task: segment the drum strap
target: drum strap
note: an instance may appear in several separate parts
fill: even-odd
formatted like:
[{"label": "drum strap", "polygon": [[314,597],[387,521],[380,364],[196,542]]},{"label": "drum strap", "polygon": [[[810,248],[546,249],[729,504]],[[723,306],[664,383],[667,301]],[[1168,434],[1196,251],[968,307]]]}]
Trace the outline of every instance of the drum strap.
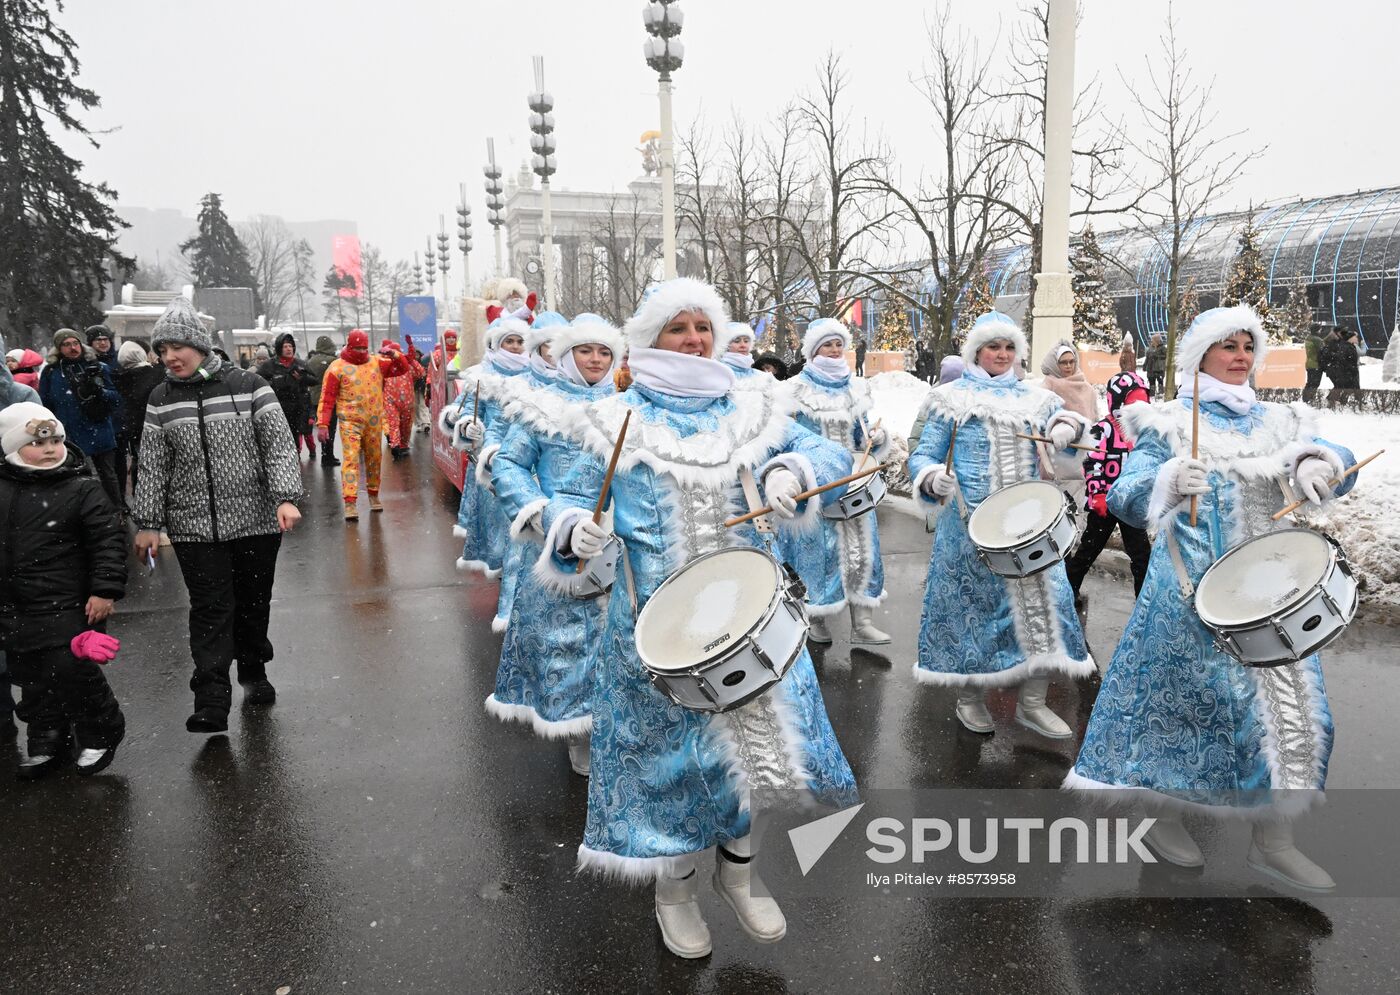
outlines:
[{"label": "drum strap", "polygon": [[1190,600],[1194,594],[1194,586],[1187,571],[1182,554],[1175,536],[1175,529],[1169,522],[1166,529],[1166,540],[1170,556],[1177,574],[1179,586],[1183,599]]},{"label": "drum strap", "polygon": [[[746,503],[750,512],[756,511],[763,506],[753,474],[747,465],[742,465],[739,469],[739,477]],[[754,527],[761,534],[770,534],[774,533],[774,528],[768,516],[764,515],[753,520]]]}]

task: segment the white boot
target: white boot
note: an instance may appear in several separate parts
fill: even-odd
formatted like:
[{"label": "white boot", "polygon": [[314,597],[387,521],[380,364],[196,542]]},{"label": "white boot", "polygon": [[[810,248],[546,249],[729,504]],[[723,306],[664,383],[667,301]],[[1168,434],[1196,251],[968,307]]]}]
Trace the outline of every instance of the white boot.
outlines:
[{"label": "white boot", "polygon": [[981,734],[989,734],[994,732],[995,726],[985,703],[985,693],[983,689],[975,687],[964,687],[959,690],[955,714],[958,720],[970,731]]},{"label": "white boot", "polygon": [[873,607],[854,604],[849,605],[852,626],[851,641],[852,645],[881,645],[891,643],[891,636],[877,628],[873,623]]},{"label": "white boot", "polygon": [[1026,680],[1020,687],[1015,718],[1018,723],[1049,738],[1060,739],[1072,737],[1072,729],[1045,705],[1049,681],[1045,677]]},{"label": "white boot", "polygon": [[1200,867],[1204,865],[1204,857],[1198,846],[1180,821],[1176,819],[1158,817],[1151,828],[1144,834],[1143,840],[1157,856],[1169,863],[1182,867]]},{"label": "white boot", "polygon": [[828,644],[833,642],[827,623],[827,616],[821,616],[809,615],[809,626],[808,641],[813,643]]},{"label": "white boot", "polygon": [[773,943],[782,939],[787,931],[785,918],[775,899],[753,896],[752,884],[758,880],[752,869],[751,862],[737,862],[727,857],[721,848],[717,848],[713,885],[716,891],[733,910],[742,929],[751,939],[761,943]]},{"label": "white boot", "polygon": [[568,755],[570,766],[574,773],[586,777],[590,774],[590,738],[586,736],[580,739],[571,739],[568,743]]},{"label": "white boot", "polygon": [[699,875],[697,869],[692,865],[687,877],[680,879],[663,876],[656,878],[655,911],[665,945],[674,955],[689,959],[705,957],[712,952],[711,936],[698,906]]},{"label": "white boot", "polygon": [[1254,826],[1247,862],[1248,866],[1294,887],[1310,891],[1329,892],[1335,888],[1335,881],[1327,872],[1294,847],[1292,826],[1289,822],[1261,822]]}]

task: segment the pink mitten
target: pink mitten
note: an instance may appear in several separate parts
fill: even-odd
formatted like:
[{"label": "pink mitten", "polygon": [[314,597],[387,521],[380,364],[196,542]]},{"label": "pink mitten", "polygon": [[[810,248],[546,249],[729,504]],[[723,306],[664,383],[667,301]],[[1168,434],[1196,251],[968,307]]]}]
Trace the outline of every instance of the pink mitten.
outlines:
[{"label": "pink mitten", "polygon": [[87,630],[74,637],[70,643],[70,649],[75,657],[100,663],[109,663],[120,649],[120,642],[115,637],[92,630]]}]

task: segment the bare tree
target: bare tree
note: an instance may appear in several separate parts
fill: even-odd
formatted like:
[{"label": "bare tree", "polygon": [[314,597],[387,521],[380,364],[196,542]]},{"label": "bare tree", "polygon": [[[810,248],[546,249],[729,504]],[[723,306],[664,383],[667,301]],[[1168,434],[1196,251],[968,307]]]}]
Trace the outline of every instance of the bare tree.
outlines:
[{"label": "bare tree", "polygon": [[377,330],[377,318],[384,318],[384,325],[389,325],[388,312],[393,302],[389,298],[390,267],[378,247],[365,243],[362,247],[361,257],[362,277],[361,300],[368,319],[368,330],[372,336]]},{"label": "bare tree", "polygon": [[280,322],[288,316],[289,305],[297,293],[297,281],[295,247],[296,240],[281,218],[269,215],[260,215],[238,226],[238,235],[247,250],[253,278],[253,288],[258,300],[262,305],[269,327]]},{"label": "bare tree", "polygon": [[760,217],[755,229],[756,242],[755,293],[760,296],[750,304],[750,314],[761,313],[768,315],[770,332],[766,334],[775,350],[786,358],[796,346],[794,319],[801,304],[793,299],[794,290],[801,277],[804,262],[790,232],[819,224],[818,206],[808,194],[812,181],[803,168],[805,157],[804,128],[796,105],[789,105],[780,112],[764,132],[759,151],[759,189]]},{"label": "bare tree", "polygon": [[1197,84],[1179,42],[1174,12],[1169,8],[1165,33],[1161,38],[1157,61],[1147,60],[1147,86],[1138,87],[1123,78],[1124,86],[1143,115],[1143,127],[1130,134],[1130,145],[1151,173],[1136,211],[1144,234],[1157,246],[1167,264],[1167,354],[1166,396],[1174,396],[1174,354],[1182,300],[1182,273],[1200,239],[1213,228],[1208,211],[1264,149],[1245,151],[1229,148],[1244,132],[1217,134],[1213,99],[1213,81]]},{"label": "bare tree", "polygon": [[294,270],[294,290],[298,315],[302,328],[303,351],[309,353],[309,345],[307,341],[306,320],[305,311],[308,298],[314,301],[315,288],[314,283],[314,253],[307,238],[297,240],[293,248]]},{"label": "bare tree", "polygon": [[129,279],[138,290],[149,291],[167,291],[176,290],[180,287],[179,278],[175,271],[164,262],[158,253],[153,261],[138,259]]},{"label": "bare tree", "polygon": [[675,166],[677,227],[684,240],[698,255],[700,272],[691,274],[711,284],[715,283],[715,258],[718,242],[719,191],[713,173],[712,137],[702,115],[697,117],[679,137],[677,161]]}]

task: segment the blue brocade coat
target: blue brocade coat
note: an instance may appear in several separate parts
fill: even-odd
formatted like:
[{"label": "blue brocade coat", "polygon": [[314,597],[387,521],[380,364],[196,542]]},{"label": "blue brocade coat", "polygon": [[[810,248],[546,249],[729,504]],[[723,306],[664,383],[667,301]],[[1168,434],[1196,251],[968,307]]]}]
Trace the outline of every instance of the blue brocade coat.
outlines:
[{"label": "blue brocade coat", "polygon": [[461,374],[462,391],[457,401],[455,420],[470,419],[479,383],[480,397],[478,416],[487,434],[465,477],[454,534],[464,540],[463,552],[456,565],[461,569],[494,578],[501,574],[509,544],[509,522],[496,498],[487,487],[480,470],[483,458],[497,447],[504,436],[503,407],[512,395],[516,381],[522,380],[528,371],[502,371],[485,359],[481,364]]},{"label": "blue brocade coat", "polygon": [[[795,569],[807,587],[808,613],[818,616],[834,615],[850,603],[871,607],[879,606],[885,596],[884,577],[876,514],[871,512],[846,520],[823,518],[818,536],[786,534],[779,542],[785,558]],[[807,366],[799,375],[783,382],[779,390],[799,424],[857,455],[864,450],[868,427],[865,419],[871,407],[870,387],[866,379],[853,377],[841,382],[824,379]],[[886,446],[871,455],[881,461],[889,449],[888,440]]]},{"label": "blue brocade coat", "polygon": [[510,425],[491,465],[496,494],[507,518],[514,543],[507,557],[506,572],[516,578],[508,609],[495,691],[486,701],[486,709],[500,718],[530,723],[537,734],[554,739],[587,734],[592,724],[590,704],[594,678],[594,658],[601,639],[606,613],[606,598],[580,599],[561,593],[530,572],[542,552],[543,536],[529,524],[540,513],[583,453],[574,436],[587,403],[614,394],[615,387],[610,377],[600,385],[587,389],[562,380],[532,383],[532,389],[520,391],[506,406],[505,417]]},{"label": "blue brocade coat", "polygon": [[[1042,465],[1035,445],[1016,434],[1044,435],[1052,423],[1065,420],[1087,426],[1082,416],[1063,410],[1061,399],[1049,391],[1019,382],[1006,386],[967,375],[933,390],[923,406],[927,416],[920,439],[908,462],[917,498],[938,514],[921,617],[915,678],[926,683],[956,686],[1009,686],[1037,677],[1089,675],[1094,671],[1062,562],[1029,578],[997,577],[980,561],[955,497],[950,505],[929,500],[919,488],[924,478],[944,464],[956,424],[953,467],[969,516],[990,493],[1017,482],[1040,478]],[[1075,451],[1067,450],[1056,457],[1072,459]]]},{"label": "blue brocade coat", "polygon": [[[651,685],[635,649],[634,618],[665,579],[696,556],[725,547],[762,543],[751,524],[726,530],[723,521],[745,508],[737,472],[746,465],[757,475],[774,460],[794,471],[806,487],[848,474],[850,454],[793,423],[765,392],[735,392],[719,398],[679,398],[634,385],[628,391],[590,406],[581,430],[584,454],[560,485],[545,512],[546,541],[538,572],[562,580],[572,572],[574,560],[557,555],[579,513],[590,513],[599,493],[613,442],[629,408],[632,418],[611,491],[615,531],[625,545],[628,570],[620,573],[612,591],[597,667],[587,819],[579,865],[633,881],[649,880],[670,867],[673,859],[749,833],[748,797],[750,788],[794,789],[828,803],[845,804],[855,799],[854,779],[829,722],[811,661],[805,649],[780,684],[749,704],[724,714],[706,714],[674,705]],[[812,529],[818,508],[809,500],[794,527]],[[836,500],[837,488],[822,498]]]},{"label": "blue brocade coat", "polygon": [[[1077,761],[1064,786],[1072,788],[1136,788],[1166,808],[1192,808],[1245,818],[1271,818],[1307,806],[1324,786],[1334,731],[1318,656],[1276,668],[1247,668],[1217,649],[1180,584],[1164,530],[1171,529],[1193,587],[1216,559],[1245,539],[1292,524],[1270,518],[1285,502],[1279,480],[1290,477],[1302,456],[1320,454],[1339,468],[1353,461],[1350,451],[1316,439],[1312,413],[1304,405],[1255,404],[1246,415],[1236,415],[1215,401],[1201,407],[1200,457],[1208,466],[1210,491],[1199,498],[1197,528],[1190,527],[1187,500],[1168,508],[1166,476],[1158,473],[1171,457],[1190,454],[1191,402],[1180,400],[1158,405],[1131,405],[1118,414],[1135,445],[1109,495],[1109,511],[1130,525],[1159,529],[1144,586],[1104,679]],[[1343,494],[1355,484],[1354,475],[1337,488]],[[1273,796],[1269,789],[1290,789],[1290,795]]]}]

